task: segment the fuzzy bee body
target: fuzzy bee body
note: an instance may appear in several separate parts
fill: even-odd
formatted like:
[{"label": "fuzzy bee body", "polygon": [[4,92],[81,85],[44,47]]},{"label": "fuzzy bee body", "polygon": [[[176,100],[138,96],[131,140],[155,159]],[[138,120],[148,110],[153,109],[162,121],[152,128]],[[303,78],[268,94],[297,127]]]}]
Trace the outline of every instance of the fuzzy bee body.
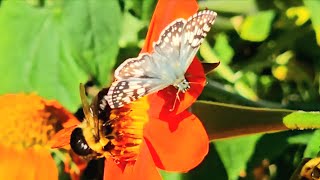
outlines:
[{"label": "fuzzy bee body", "polygon": [[71,147],[75,153],[87,159],[93,159],[102,157],[110,155],[110,151],[114,148],[111,141],[114,137],[113,132],[113,125],[109,119],[111,109],[106,106],[102,106],[107,103],[104,101],[103,97],[108,91],[108,89],[102,89],[98,94],[93,100],[90,106],[87,103],[83,85],[80,88],[81,99],[82,101],[85,118],[82,123],[75,128],[71,133],[70,142]]},{"label": "fuzzy bee body", "polygon": [[[74,152],[87,160],[105,157],[107,158],[111,157],[115,162],[124,161],[130,161],[135,160],[139,151],[141,142],[143,141],[143,125],[148,119],[147,112],[148,106],[144,106],[144,101],[134,102],[138,104],[133,107],[125,107],[118,109],[111,109],[107,103],[105,98],[108,91],[107,88],[102,89],[89,105],[86,99],[85,90],[82,84],[80,87],[80,94],[83,106],[83,110],[85,117],[83,121],[79,125],[66,128],[58,132],[55,138],[54,138],[56,142],[53,143],[52,148],[58,148],[69,144]],[[133,113],[142,112],[135,115]]]}]

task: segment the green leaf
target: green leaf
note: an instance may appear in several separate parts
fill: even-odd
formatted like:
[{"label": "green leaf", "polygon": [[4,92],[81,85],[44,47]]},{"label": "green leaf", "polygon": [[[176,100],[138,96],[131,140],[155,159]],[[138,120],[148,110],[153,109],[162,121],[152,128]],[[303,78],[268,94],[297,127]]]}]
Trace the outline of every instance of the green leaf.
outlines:
[{"label": "green leaf", "polygon": [[229,64],[230,63],[232,58],[234,55],[234,51],[230,45],[229,46],[228,37],[225,33],[219,33],[217,36],[215,45],[213,49],[213,50],[219,59],[221,61],[225,63],[225,64]]},{"label": "green leaf", "polygon": [[268,36],[270,32],[271,28],[272,22],[275,16],[275,12],[272,10],[268,10],[270,11],[261,11],[254,15],[247,16],[240,28],[240,37],[243,39],[251,41],[258,42],[265,40]]},{"label": "green leaf", "polygon": [[303,2],[310,12],[310,13],[312,24],[316,34],[317,43],[320,47],[320,18],[319,14],[320,8],[320,1],[314,0],[304,0]]},{"label": "green leaf", "polygon": [[[141,16],[142,20],[146,21],[146,22],[150,21],[151,18],[157,2],[153,0],[144,0],[142,5],[142,11]],[[140,8],[141,8],[141,7],[137,7]]]},{"label": "green leaf", "polygon": [[320,150],[320,130],[316,130],[313,134],[313,135],[310,140],[306,148],[304,153],[304,157],[308,157],[312,158],[317,156],[319,154]]},{"label": "green leaf", "polygon": [[[130,13],[129,12],[125,12],[124,14],[123,23],[124,25],[122,29],[122,33],[119,41],[120,47],[125,47],[131,44],[137,44],[139,39],[138,38],[138,33],[146,24],[141,21]],[[128,28],[129,27],[131,28]]]},{"label": "green leaf", "polygon": [[215,51],[212,51],[212,49],[207,41],[204,41],[202,45],[200,47],[200,53],[202,57],[203,57],[205,61],[211,63],[215,63],[220,61],[222,62],[220,64],[215,70],[214,72],[218,73],[220,76],[230,82],[234,82],[235,78],[234,79],[234,74],[233,70],[222,61],[219,58]]},{"label": "green leaf", "polygon": [[118,42],[121,34],[122,22],[122,16],[119,3],[116,1],[108,1],[92,0],[88,1],[84,0],[74,1],[70,0],[61,7],[65,14],[63,17],[65,20],[61,25],[59,24],[56,26],[64,26],[70,37],[71,47],[75,54],[77,63],[91,75],[91,76],[96,77],[100,84],[105,85],[109,83],[112,79],[111,72],[113,70],[119,50]]},{"label": "green leaf", "polygon": [[44,97],[50,99],[56,99],[69,109],[75,111],[80,103],[79,94],[79,83],[84,82],[91,76],[96,77],[100,83],[105,84],[111,79],[110,72],[114,65],[118,50],[118,40],[120,29],[121,14],[117,1],[100,1],[92,0],[88,1],[84,0],[70,1],[45,1],[44,7],[36,7],[29,4],[25,1],[6,1],[2,2],[0,12],[0,47],[1,51],[0,56],[0,74],[2,78],[1,85],[0,94],[20,92],[35,92]]},{"label": "green leaf", "polygon": [[313,135],[313,133],[311,132],[304,131],[306,132],[293,136],[289,137],[288,140],[289,144],[308,144],[310,140]]},{"label": "green leaf", "polygon": [[251,100],[256,101],[258,100],[258,96],[257,95],[250,86],[249,86],[244,82],[240,80],[241,81],[236,81],[234,85],[235,90],[242,96],[246,98]]},{"label": "green leaf", "polygon": [[262,135],[252,135],[250,136],[237,138],[220,141],[215,142],[215,145],[218,152],[220,156],[228,174],[228,179],[232,180],[234,179],[238,179],[240,172],[245,170],[246,169],[246,165],[249,160],[251,156],[254,152],[256,143]]},{"label": "green leaf", "polygon": [[179,173],[169,172],[161,170],[160,169],[160,173],[163,179],[166,180],[182,180],[183,178],[183,174]]},{"label": "green leaf", "polygon": [[[212,50],[208,42],[206,41],[205,40],[200,48],[200,52],[201,56],[205,59],[206,62],[210,62],[211,63],[221,61],[221,62],[217,68],[213,71],[226,80],[231,83],[234,83],[234,90],[238,92],[241,95],[252,100],[256,100],[258,99],[256,94],[255,93],[246,83],[241,80],[237,80],[237,75],[233,71],[227,64],[231,59],[233,57],[233,53],[235,53],[230,48],[228,44],[226,36],[222,35],[221,37],[217,39],[217,41],[219,40],[217,48],[214,50]],[[226,45],[221,45],[223,43]],[[229,56],[228,54],[229,51]]]},{"label": "green leaf", "polygon": [[309,129],[320,128],[320,112],[310,112],[300,111],[296,111],[284,117],[284,121],[283,121],[286,126],[291,129],[301,129],[301,130],[305,129]]},{"label": "green leaf", "polygon": [[206,1],[199,1],[198,3],[201,9],[206,9],[204,8],[212,9],[219,12],[238,13],[248,13],[252,12],[257,11],[257,7],[256,2],[255,0],[250,0],[232,1],[215,1],[210,0]]}]

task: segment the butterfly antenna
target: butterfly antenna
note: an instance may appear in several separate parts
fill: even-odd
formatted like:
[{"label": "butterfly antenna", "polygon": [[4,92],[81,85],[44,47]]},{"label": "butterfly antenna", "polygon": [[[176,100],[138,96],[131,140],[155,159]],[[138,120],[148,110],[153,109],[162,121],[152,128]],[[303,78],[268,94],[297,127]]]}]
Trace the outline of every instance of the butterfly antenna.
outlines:
[{"label": "butterfly antenna", "polygon": [[196,84],[201,85],[203,83],[195,82],[187,82],[190,84]]},{"label": "butterfly antenna", "polygon": [[172,112],[175,108],[177,100],[179,100],[180,103],[180,99],[179,95],[180,89],[179,89],[176,94],[176,96],[173,106],[169,111]]}]

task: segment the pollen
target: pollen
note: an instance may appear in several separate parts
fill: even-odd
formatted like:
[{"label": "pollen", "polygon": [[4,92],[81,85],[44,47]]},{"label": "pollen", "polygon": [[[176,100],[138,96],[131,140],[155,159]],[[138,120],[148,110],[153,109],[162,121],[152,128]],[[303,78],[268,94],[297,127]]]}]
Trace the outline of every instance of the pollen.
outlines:
[{"label": "pollen", "polygon": [[58,128],[57,123],[58,119],[51,110],[53,110],[52,106],[47,104],[47,103],[51,101],[46,101],[39,96],[35,94],[9,94],[0,96],[0,114],[1,118],[0,135],[0,141],[2,145],[9,147],[13,147],[19,149],[26,149],[32,147],[45,146],[55,133],[57,128]]},{"label": "pollen", "polygon": [[145,124],[149,121],[149,117],[147,112],[149,108],[149,105],[146,97],[137,100],[121,108],[114,109],[111,111],[110,120],[113,125],[113,131],[114,137],[111,141],[114,147],[110,152],[112,158],[117,162],[126,162],[135,161],[140,149],[140,146],[143,140],[143,129]]}]

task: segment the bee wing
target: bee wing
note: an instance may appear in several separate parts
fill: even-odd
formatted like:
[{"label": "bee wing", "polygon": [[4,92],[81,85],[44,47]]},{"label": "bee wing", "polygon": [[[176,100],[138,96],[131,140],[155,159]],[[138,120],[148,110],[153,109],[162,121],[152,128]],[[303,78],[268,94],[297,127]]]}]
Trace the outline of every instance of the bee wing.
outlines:
[{"label": "bee wing", "polygon": [[76,125],[69,127],[63,129],[56,133],[50,141],[49,144],[51,147],[52,148],[60,148],[70,144],[70,139],[72,131],[78,126]]},{"label": "bee wing", "polygon": [[90,119],[94,122],[90,122],[94,125],[95,136],[96,135],[98,136],[100,132],[99,131],[100,128],[99,128],[98,109],[99,104],[98,103],[98,96],[95,96],[92,101],[90,105],[91,115],[92,113],[92,119]]},{"label": "bee wing", "polygon": [[94,97],[94,98],[90,106],[87,100],[85,89],[84,85],[81,82],[80,87],[80,97],[82,102],[83,110],[85,117],[85,121],[87,121],[90,127],[93,127],[94,129],[95,136],[97,136],[99,134],[98,129],[98,112],[97,105],[98,107],[97,97]]}]

